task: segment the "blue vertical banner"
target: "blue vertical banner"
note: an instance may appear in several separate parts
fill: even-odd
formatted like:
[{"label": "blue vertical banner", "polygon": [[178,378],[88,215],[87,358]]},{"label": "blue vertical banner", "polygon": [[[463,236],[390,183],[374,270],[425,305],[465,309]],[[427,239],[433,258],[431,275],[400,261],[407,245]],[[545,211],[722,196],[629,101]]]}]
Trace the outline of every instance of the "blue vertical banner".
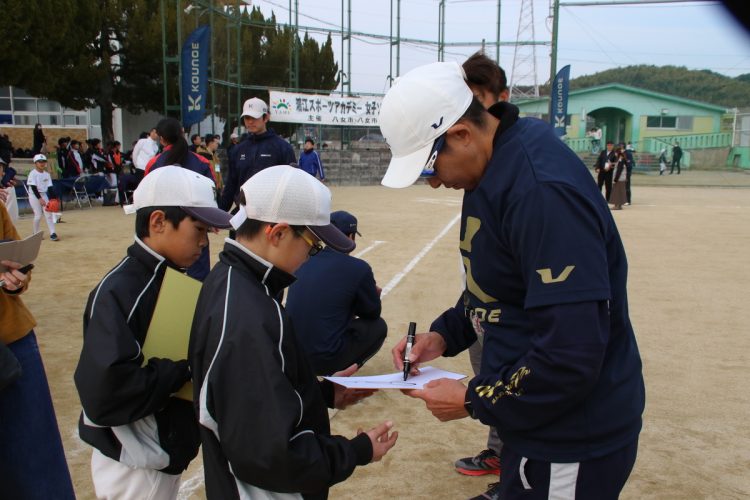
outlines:
[{"label": "blue vertical banner", "polygon": [[554,80],[551,94],[550,113],[550,121],[558,137],[566,136],[566,123],[569,85],[570,65],[565,65],[557,74]]},{"label": "blue vertical banner", "polygon": [[205,114],[207,101],[208,81],[210,30],[210,26],[201,26],[189,35],[183,45],[181,54],[182,74],[181,88],[182,92],[182,118],[183,124],[186,128],[202,120]]}]

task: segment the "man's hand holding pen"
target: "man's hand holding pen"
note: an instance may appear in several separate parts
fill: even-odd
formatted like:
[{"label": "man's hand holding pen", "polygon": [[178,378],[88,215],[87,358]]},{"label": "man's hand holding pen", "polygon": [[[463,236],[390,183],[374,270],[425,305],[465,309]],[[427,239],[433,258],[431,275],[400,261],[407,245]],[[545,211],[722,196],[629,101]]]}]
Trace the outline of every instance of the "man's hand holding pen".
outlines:
[{"label": "man's hand holding pen", "polygon": [[[406,395],[424,400],[428,409],[441,421],[446,421],[467,417],[468,413],[464,405],[467,389],[460,381],[447,379],[438,379],[430,382],[420,390],[402,390]],[[408,356],[410,367],[407,373],[414,375],[419,373],[418,367],[420,363],[427,362],[441,356],[448,346],[442,336],[436,332],[428,332],[415,335],[413,345]],[[400,371],[404,370],[405,366],[406,349],[409,335],[407,335],[391,350],[395,368]]]}]

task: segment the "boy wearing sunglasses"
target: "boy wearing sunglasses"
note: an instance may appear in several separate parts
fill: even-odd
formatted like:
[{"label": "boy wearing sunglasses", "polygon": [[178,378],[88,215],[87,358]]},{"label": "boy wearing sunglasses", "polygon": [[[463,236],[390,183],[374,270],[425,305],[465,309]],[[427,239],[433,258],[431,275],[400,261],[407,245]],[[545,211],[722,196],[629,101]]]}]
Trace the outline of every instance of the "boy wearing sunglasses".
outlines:
[{"label": "boy wearing sunglasses", "polygon": [[[207,499],[271,498],[325,498],[330,486],[349,477],[356,466],[380,460],[396,442],[397,432],[390,433],[393,424],[389,420],[351,439],[331,435],[327,407],[342,408],[372,394],[374,391],[350,390],[324,382],[319,383],[298,343],[290,321],[278,298],[294,280],[293,272],[322,249],[320,241],[339,251],[350,252],[355,243],[330,223],[330,191],[321,182],[298,168],[281,165],[262,170],[246,181],[240,189],[240,209],[232,220],[237,239],[227,239],[215,267],[206,278],[196,307],[189,352],[203,448]],[[346,377],[356,372],[356,364],[337,374]]]}]

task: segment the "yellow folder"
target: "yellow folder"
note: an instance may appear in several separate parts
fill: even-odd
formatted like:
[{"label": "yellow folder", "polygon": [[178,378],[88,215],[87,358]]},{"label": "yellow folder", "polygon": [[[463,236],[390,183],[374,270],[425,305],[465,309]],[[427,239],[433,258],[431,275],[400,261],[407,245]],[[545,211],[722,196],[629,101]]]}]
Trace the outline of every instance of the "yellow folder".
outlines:
[{"label": "yellow folder", "polygon": [[[144,357],[144,365],[150,357],[163,358],[174,360],[182,360],[187,359],[190,333],[196,305],[201,287],[200,282],[171,268],[167,268],[142,350]],[[193,382],[188,382],[174,396],[190,401],[193,399]]]}]

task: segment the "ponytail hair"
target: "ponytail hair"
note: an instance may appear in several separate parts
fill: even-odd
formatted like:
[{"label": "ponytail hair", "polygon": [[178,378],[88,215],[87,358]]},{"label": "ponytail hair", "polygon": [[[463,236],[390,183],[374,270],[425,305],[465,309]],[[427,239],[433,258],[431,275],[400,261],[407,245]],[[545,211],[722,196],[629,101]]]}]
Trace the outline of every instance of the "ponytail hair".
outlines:
[{"label": "ponytail hair", "polygon": [[164,118],[156,126],[157,133],[167,145],[172,147],[164,153],[165,157],[164,165],[184,165],[187,159],[189,152],[187,143],[183,135],[183,130],[182,126],[178,120],[173,118]]}]

